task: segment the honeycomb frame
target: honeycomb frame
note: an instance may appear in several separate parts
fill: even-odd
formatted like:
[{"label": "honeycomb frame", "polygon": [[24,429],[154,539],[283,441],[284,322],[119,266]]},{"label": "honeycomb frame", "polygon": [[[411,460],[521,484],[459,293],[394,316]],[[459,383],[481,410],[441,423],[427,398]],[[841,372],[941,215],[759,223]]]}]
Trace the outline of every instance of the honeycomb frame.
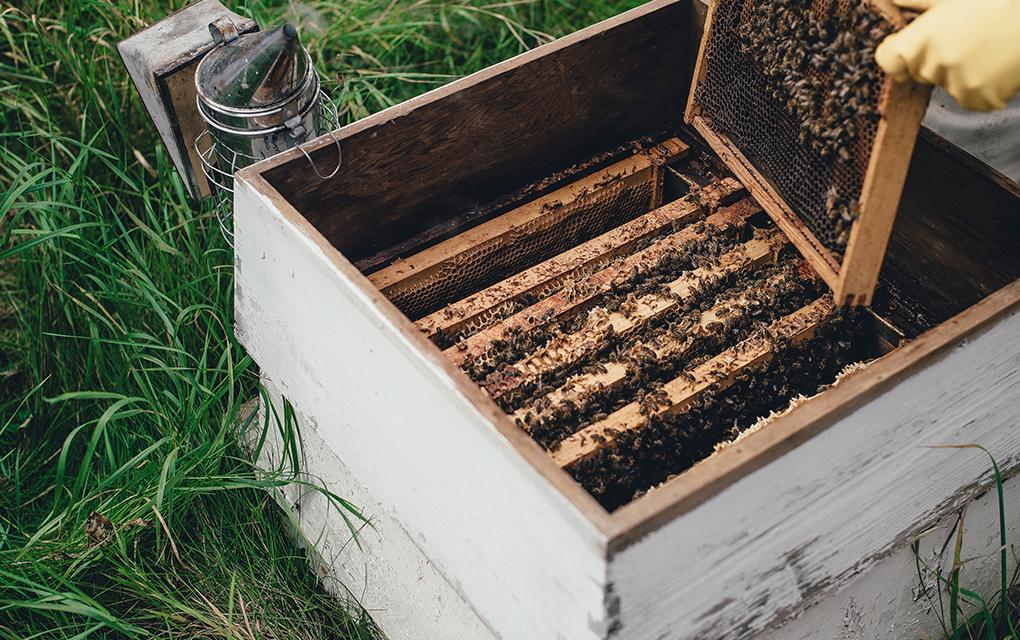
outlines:
[{"label": "honeycomb frame", "polygon": [[[733,38],[731,25],[724,23],[720,27],[716,19],[721,10],[739,11],[743,21],[753,8],[770,0],[712,0],[708,12],[684,119],[696,129],[735,175],[739,178],[832,290],[836,303],[854,306],[870,304],[894,221],[913,148],[930,93],[930,88],[909,82],[901,84],[881,74],[879,93],[874,98],[878,119],[871,136],[871,148],[863,150],[862,175],[854,176],[860,185],[859,193],[853,192],[856,211],[842,257],[804,221],[819,212],[798,212],[789,200],[792,195],[767,177],[762,164],[751,159],[741,144],[715,123],[702,101],[700,90],[713,65],[726,64],[707,53],[713,45],[713,38]],[[895,29],[907,24],[905,18],[891,4],[878,0],[865,0]],[[822,172],[825,162],[819,157],[814,159]],[[752,94],[754,89],[741,88],[737,90]],[[730,28],[730,34],[716,31]]]}]

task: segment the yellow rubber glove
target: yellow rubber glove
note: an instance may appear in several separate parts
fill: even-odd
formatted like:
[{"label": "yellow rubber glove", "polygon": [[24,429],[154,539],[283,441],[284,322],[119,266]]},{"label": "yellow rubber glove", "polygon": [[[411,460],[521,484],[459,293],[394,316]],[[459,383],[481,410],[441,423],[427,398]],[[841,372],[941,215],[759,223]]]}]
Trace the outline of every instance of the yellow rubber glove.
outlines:
[{"label": "yellow rubber glove", "polygon": [[1020,89],[1020,0],[895,0],[902,6],[927,10],[902,30],[887,37],[876,50],[875,57],[880,67],[894,79],[903,81],[910,77],[919,82],[940,85],[964,108],[986,111],[1003,108]]}]

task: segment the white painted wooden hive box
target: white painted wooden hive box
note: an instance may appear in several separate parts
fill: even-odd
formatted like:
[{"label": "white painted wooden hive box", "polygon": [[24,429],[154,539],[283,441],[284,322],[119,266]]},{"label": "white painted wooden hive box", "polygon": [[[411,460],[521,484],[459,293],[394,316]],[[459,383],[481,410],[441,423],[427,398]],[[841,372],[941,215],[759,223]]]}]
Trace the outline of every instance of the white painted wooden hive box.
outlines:
[{"label": "white painted wooden hive box", "polygon": [[[782,626],[867,577],[991,483],[987,459],[924,445],[978,441],[990,449],[1008,476],[1020,465],[1020,189],[927,130],[918,141],[872,309],[845,315],[832,307],[778,231],[681,122],[706,7],[688,0],[649,4],[342,128],[343,168],[335,178],[319,181],[296,149],[239,172],[235,195],[237,331],[272,392],[292,403],[302,428],[306,472],[364,508],[374,523],[354,545],[342,519],[296,489],[287,493],[298,521],[324,561],[393,638],[747,638],[838,637],[823,625]],[[890,636],[887,616],[860,637],[912,637],[928,623],[917,620],[905,578],[887,607],[912,620]],[[755,420],[809,387],[811,397],[751,430]],[[663,363],[684,357],[646,380],[635,362]],[[336,148],[327,136],[311,155],[324,160]],[[868,362],[830,386],[843,363]],[[814,373],[783,374],[784,358]],[[754,296],[769,286],[779,292],[774,304]]]}]

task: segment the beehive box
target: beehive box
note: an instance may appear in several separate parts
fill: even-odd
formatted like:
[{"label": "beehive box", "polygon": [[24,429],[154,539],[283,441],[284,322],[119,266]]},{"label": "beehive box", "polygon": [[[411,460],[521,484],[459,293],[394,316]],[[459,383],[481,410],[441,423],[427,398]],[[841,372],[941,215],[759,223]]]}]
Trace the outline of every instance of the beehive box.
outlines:
[{"label": "beehive box", "polygon": [[[327,182],[313,178],[301,153],[286,153],[238,173],[235,197],[237,331],[274,393],[291,401],[304,431],[306,471],[367,508],[377,527],[364,529],[361,548],[349,541],[342,518],[294,491],[287,495],[307,536],[393,638],[752,638],[789,620],[882,566],[990,483],[987,461],[922,445],[977,441],[989,448],[1009,475],[1020,465],[1020,347],[1015,339],[1020,323],[1020,191],[927,131],[916,146],[876,298],[861,340],[877,360],[741,439],[622,500],[597,499],[574,479],[571,465],[543,448],[493,398],[494,380],[474,381],[461,367],[474,361],[431,339],[428,318],[493,286],[493,278],[535,275],[539,266],[580,259],[589,278],[617,265],[601,261],[607,252],[622,260],[650,247],[635,239],[640,221],[719,215],[753,205],[695,197],[670,175],[694,175],[698,193],[721,189],[687,166],[699,141],[681,122],[706,10],[698,1],[656,1],[339,130],[345,167]],[[765,226],[732,239],[742,244],[777,235]],[[595,199],[601,216],[581,214]],[[312,156],[332,152],[328,138]],[[518,312],[500,311],[499,323]]]}]

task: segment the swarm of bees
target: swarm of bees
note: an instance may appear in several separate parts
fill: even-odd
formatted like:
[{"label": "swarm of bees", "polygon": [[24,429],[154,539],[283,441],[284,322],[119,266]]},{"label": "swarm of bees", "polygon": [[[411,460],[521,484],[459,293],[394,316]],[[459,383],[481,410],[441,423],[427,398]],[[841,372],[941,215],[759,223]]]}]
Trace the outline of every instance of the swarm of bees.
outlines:
[{"label": "swarm of bees", "polygon": [[830,246],[845,247],[849,240],[850,231],[854,222],[859,216],[859,201],[842,193],[832,184],[826,194],[825,212],[831,224],[823,241]]},{"label": "swarm of bees", "polygon": [[874,48],[892,31],[885,19],[866,2],[852,3],[845,11],[836,11],[837,3],[831,2],[827,13],[822,14],[812,9],[813,0],[770,0],[754,3],[749,18],[739,26],[742,52],[761,65],[774,99],[782,102],[788,112],[801,122],[800,141],[824,159],[835,157],[849,162],[862,125],[879,120],[878,100],[882,76],[874,58]]},{"label": "swarm of bees", "polygon": [[748,157],[819,240],[836,256],[844,254],[854,220],[858,217],[858,202],[879,122],[885,78],[874,59],[874,50],[894,27],[870,2],[798,0],[719,0],[705,57],[706,67],[695,94],[700,113]]},{"label": "swarm of bees", "polygon": [[[642,323],[637,330],[619,335],[607,319],[612,312],[631,318],[642,295],[674,296],[666,284],[698,267],[712,265],[747,234],[741,229],[721,229],[695,222],[702,235],[680,251],[623,274],[609,291],[569,317],[537,317],[532,328],[512,330],[483,356],[463,365],[469,376],[483,385],[513,383],[512,388],[495,399],[504,411],[517,416],[518,424],[546,449],[554,450],[564,439],[634,401],[650,423],[643,429],[622,434],[593,457],[571,467],[570,472],[610,510],[630,500],[638,493],[680,471],[712,452],[718,442],[733,438],[762,415],[783,407],[793,396],[815,393],[821,385],[831,381],[849,358],[853,341],[843,335],[850,318],[842,316],[804,347],[776,342],[771,347],[778,355],[766,366],[742,372],[735,384],[725,389],[715,383],[685,411],[669,416],[659,415],[669,401],[661,386],[674,378],[694,382],[690,370],[753,335],[767,336],[769,323],[793,312],[826,293],[825,287],[790,246],[780,252],[777,260],[751,270],[707,281],[690,297],[678,299],[670,311]],[[582,331],[598,342],[579,359],[566,359],[561,367],[556,352],[559,339]],[[567,394],[581,379],[606,373],[609,365],[624,367],[627,375],[610,386],[582,385]],[[539,375],[522,381],[517,367],[524,358],[557,364]],[[709,310],[711,321],[701,320]]]},{"label": "swarm of bees", "polygon": [[[674,253],[667,254],[657,263],[636,267],[624,278],[615,283],[608,294],[600,298],[598,306],[609,311],[620,311],[633,306],[633,297],[661,291],[664,285],[696,267],[710,264],[736,244],[737,234],[731,229],[723,229],[709,225],[703,225],[705,234]],[[548,344],[554,336],[577,332],[587,321],[593,307],[589,306],[566,317],[540,319],[536,326],[526,331],[515,327],[505,338],[493,342],[492,347],[485,356],[469,361],[464,369],[472,380],[479,382],[502,367],[508,366]],[[441,346],[454,344],[448,336],[434,338]],[[587,284],[574,281],[570,291],[584,290]]]},{"label": "swarm of bees", "polygon": [[[789,245],[765,264],[701,280],[681,297],[668,285],[700,268],[718,267],[721,257],[754,234],[754,227],[771,224],[762,215],[738,229],[694,221],[688,228],[697,233],[680,249],[621,272],[601,294],[590,288],[594,273],[609,266],[615,267],[658,238],[650,237],[627,249],[630,253],[606,259],[518,297],[463,326],[458,333],[433,337],[437,342],[454,347],[464,339],[555,294],[570,308],[535,316],[530,323],[518,321],[481,356],[467,359],[461,367],[542,447],[554,452],[565,439],[609,417],[632,402],[647,422],[644,428],[617,434],[594,455],[568,467],[568,471],[610,510],[711,454],[718,442],[732,439],[762,416],[782,407],[799,394],[811,395],[833,379],[851,357],[855,342],[846,333],[854,318],[841,315],[804,345],[772,340],[769,325],[827,294],[827,288]],[[744,370],[730,387],[715,382],[682,411],[664,411],[673,401],[663,388],[670,380],[697,381],[691,371],[752,336],[768,338],[775,356],[765,365]],[[652,299],[667,303],[663,311],[650,312]],[[845,204],[835,193],[830,207],[836,212]]]},{"label": "swarm of bees", "polygon": [[[813,0],[770,0],[755,3],[748,18],[739,27],[740,47],[745,56],[759,64],[773,100],[778,100],[799,125],[799,143],[823,160],[847,164],[854,162],[862,151],[858,144],[863,132],[873,129],[880,117],[878,104],[883,77],[874,59],[874,49],[891,31],[890,24],[867,2],[854,3],[844,10],[837,10],[838,3],[830,2],[826,14],[812,9]],[[855,189],[833,182],[826,193],[824,214],[829,223],[821,239],[828,246],[840,252],[847,244],[851,227],[859,212]]]}]

